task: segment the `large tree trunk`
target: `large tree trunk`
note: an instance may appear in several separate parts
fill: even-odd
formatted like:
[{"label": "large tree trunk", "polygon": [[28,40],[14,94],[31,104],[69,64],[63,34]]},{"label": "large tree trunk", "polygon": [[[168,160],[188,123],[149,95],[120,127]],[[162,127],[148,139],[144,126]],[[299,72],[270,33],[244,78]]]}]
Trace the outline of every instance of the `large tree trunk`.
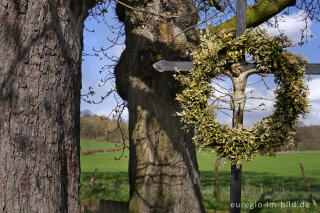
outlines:
[{"label": "large tree trunk", "polygon": [[183,131],[179,119],[175,114],[179,109],[179,105],[174,98],[179,88],[171,73],[159,73],[152,68],[152,64],[161,58],[176,61],[184,48],[181,44],[188,40],[194,40],[194,31],[190,31],[180,34],[177,38],[173,39],[181,30],[196,23],[198,16],[192,0],[172,0],[156,1],[130,1],[132,6],[161,14],[169,13],[174,14],[187,15],[180,18],[166,19],[131,10],[117,4],[117,14],[120,21],[124,22],[126,33],[126,47],[115,70],[118,91],[122,98],[128,101],[129,113],[129,133],[130,149],[129,170],[130,192],[130,212],[205,212],[200,191],[200,182],[195,150],[190,135]]},{"label": "large tree trunk", "polygon": [[[195,33],[192,29],[198,19],[193,0],[128,0],[124,1],[136,10],[128,9],[121,5],[117,4],[117,13],[119,20],[125,24],[126,38],[126,47],[115,70],[117,90],[121,97],[128,101],[129,111],[129,135],[130,149],[129,170],[130,192],[130,212],[204,212],[200,188],[200,182],[195,150],[191,140],[192,135],[184,132],[178,118],[174,114],[179,110],[179,106],[175,99],[176,94],[179,89],[177,83],[173,78],[171,73],[159,73],[152,68],[152,64],[162,58],[170,61],[179,60],[179,56],[184,49],[184,41],[196,43]],[[263,0],[248,9],[248,20],[247,27],[257,26],[287,7],[294,4],[296,0]],[[234,18],[215,28],[215,30],[227,29],[236,27]],[[171,14],[182,15],[177,18],[163,18]],[[191,29],[183,34],[182,29]],[[155,16],[156,12],[164,17]],[[142,12],[142,10],[150,12],[150,14]]]},{"label": "large tree trunk", "polygon": [[18,1],[6,0],[1,0],[0,7],[0,212],[80,212],[80,161],[79,130],[81,75],[81,58],[83,42],[83,32],[84,20],[87,16],[89,7],[93,5],[93,1],[85,0],[22,0]]}]

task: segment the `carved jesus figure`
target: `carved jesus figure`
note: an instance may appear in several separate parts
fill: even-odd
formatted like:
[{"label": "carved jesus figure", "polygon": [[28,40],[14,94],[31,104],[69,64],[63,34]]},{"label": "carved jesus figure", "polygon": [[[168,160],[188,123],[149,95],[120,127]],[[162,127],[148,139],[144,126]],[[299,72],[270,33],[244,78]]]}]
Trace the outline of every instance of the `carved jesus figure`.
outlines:
[{"label": "carved jesus figure", "polygon": [[248,76],[254,73],[256,73],[259,71],[256,69],[252,69],[246,70],[242,67],[240,63],[235,63],[231,65],[231,71],[226,71],[224,74],[230,77],[233,83],[233,88],[234,92],[230,94],[230,98],[231,98],[230,102],[231,108],[233,111],[233,126],[237,123],[239,123],[243,124],[243,115],[246,98],[245,90]]}]

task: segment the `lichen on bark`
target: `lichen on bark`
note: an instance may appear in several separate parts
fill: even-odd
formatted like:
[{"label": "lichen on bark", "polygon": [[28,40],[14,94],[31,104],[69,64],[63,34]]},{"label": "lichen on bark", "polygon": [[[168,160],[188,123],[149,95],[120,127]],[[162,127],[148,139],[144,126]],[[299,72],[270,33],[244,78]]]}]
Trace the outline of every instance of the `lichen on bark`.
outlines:
[{"label": "lichen on bark", "polygon": [[[251,6],[247,8],[247,28],[255,27],[265,22],[286,8],[290,6],[294,6],[296,4],[296,0],[262,0]],[[212,30],[216,31],[217,30],[225,30],[227,31],[233,28],[235,28],[236,24],[236,18],[234,15],[234,17],[228,20],[220,25],[212,27]]]}]

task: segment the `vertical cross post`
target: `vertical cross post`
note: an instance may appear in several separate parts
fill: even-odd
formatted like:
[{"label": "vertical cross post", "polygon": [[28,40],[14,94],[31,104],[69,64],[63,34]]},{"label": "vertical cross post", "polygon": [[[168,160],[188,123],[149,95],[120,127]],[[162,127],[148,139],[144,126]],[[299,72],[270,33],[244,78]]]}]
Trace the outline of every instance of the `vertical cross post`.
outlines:
[{"label": "vertical cross post", "polygon": [[[242,167],[237,168],[236,164],[232,164],[231,167],[230,191],[230,213],[240,213],[241,211],[241,187],[242,171]],[[246,28],[246,16],[247,4],[247,0],[237,0],[236,5],[236,35],[237,37],[243,34]],[[240,123],[243,124],[243,114],[236,115],[236,118],[233,118],[234,122],[233,123],[233,128],[236,124]],[[232,110],[235,112],[236,108]],[[237,110],[238,113],[241,110]],[[235,116],[235,113],[232,114]]]},{"label": "vertical cross post", "polygon": [[246,29],[246,16],[247,4],[247,0],[237,0],[236,5],[236,37],[237,37],[243,34]]}]

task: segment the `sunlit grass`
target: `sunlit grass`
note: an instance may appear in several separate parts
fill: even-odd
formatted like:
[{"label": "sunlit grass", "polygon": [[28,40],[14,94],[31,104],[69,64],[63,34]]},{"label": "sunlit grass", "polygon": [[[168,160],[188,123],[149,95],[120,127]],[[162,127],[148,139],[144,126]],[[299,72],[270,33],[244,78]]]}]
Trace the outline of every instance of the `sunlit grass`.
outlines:
[{"label": "sunlit grass", "polygon": [[112,143],[104,142],[89,140],[85,140],[81,139],[80,144],[81,147],[81,151],[85,151],[99,149],[113,149],[123,146],[120,144],[116,144]]},{"label": "sunlit grass", "polygon": [[[264,157],[256,157],[252,162],[244,163],[243,168],[242,202],[253,203],[261,203],[265,205],[269,203],[276,203],[279,207],[282,202],[296,202],[299,204],[302,202],[307,202],[311,205],[301,174],[299,163],[303,164],[308,179],[317,201],[320,203],[320,155],[317,153],[294,153],[292,154],[279,154],[276,158]],[[128,170],[128,151],[123,152],[96,154],[81,157],[81,168],[82,174],[81,178],[82,186],[82,200],[86,198],[91,198],[122,201],[128,201],[129,197]],[[228,210],[229,200],[229,186],[230,174],[229,176],[230,163],[227,162],[219,167],[222,199],[219,203],[215,201],[214,194],[215,187],[214,182],[214,172],[213,170],[215,158],[212,153],[197,153],[199,165],[201,182],[202,194],[207,209]],[[282,208],[264,208],[263,212],[320,212],[319,208],[316,210],[308,208]],[[98,167],[98,173],[92,186],[88,186],[92,173]],[[243,208],[243,212],[258,212],[258,209]],[[114,158],[118,158],[123,155],[118,161]]]}]

